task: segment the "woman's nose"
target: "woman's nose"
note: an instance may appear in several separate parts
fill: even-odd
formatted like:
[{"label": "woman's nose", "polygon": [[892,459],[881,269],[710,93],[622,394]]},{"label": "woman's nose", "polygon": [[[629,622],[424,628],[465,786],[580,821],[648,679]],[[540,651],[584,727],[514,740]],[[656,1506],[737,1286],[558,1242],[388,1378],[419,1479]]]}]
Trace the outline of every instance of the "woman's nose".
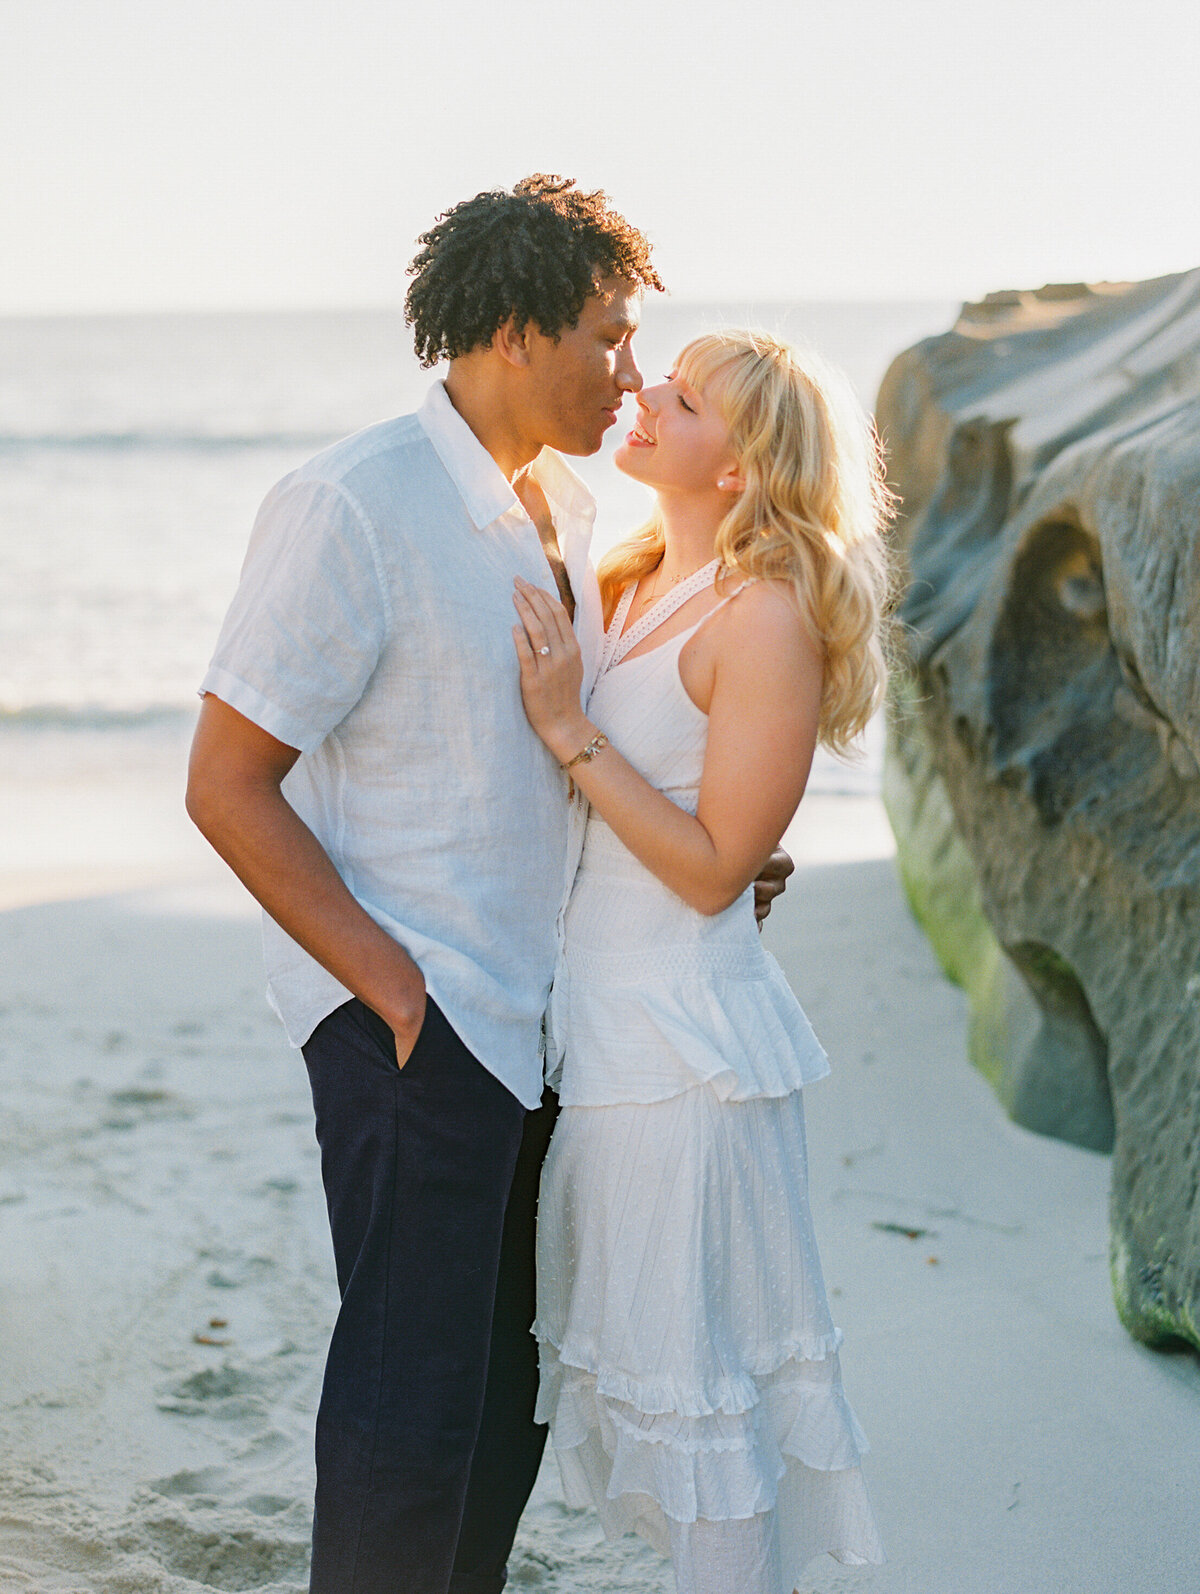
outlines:
[{"label": "woman's nose", "polygon": [[644,387],[638,392],[636,400],[639,409],[649,412],[656,412],[660,403],[662,384],[657,384],[649,387]]}]

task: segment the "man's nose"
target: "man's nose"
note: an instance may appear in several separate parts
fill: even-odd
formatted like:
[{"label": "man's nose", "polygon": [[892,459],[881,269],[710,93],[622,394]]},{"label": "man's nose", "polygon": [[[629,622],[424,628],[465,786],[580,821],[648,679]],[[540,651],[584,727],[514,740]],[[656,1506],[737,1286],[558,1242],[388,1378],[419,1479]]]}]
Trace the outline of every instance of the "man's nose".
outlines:
[{"label": "man's nose", "polygon": [[617,381],[623,392],[630,393],[638,393],[643,386],[643,377],[636,363],[631,347],[627,347],[623,352],[617,372]]}]

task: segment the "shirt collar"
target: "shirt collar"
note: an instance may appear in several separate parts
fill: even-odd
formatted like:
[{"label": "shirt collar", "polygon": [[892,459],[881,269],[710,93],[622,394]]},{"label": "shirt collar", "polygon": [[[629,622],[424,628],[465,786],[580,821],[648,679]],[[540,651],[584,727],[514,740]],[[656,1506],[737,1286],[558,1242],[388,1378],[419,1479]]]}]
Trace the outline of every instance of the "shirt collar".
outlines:
[{"label": "shirt collar", "polygon": [[[518,504],[517,495],[488,452],[455,409],[446,392],[444,381],[433,382],[418,412],[418,420],[455,485],[477,530],[482,530]],[[591,526],[595,516],[595,501],[584,483],[557,453],[545,447],[533,465],[533,475],[553,506]]]},{"label": "shirt collar", "polygon": [[545,447],[534,463],[532,473],[552,506],[563,511],[568,517],[584,522],[590,532],[596,513],[596,504],[593,495],[578,475],[555,450]]}]

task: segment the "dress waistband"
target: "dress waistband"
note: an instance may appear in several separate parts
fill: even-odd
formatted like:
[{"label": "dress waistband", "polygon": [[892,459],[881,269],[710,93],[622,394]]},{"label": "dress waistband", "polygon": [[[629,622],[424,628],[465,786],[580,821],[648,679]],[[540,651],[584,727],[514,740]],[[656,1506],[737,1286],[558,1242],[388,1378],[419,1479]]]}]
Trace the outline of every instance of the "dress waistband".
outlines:
[{"label": "dress waistband", "polygon": [[659,889],[666,889],[653,873],[641,864],[607,824],[592,813],[589,817],[579,867],[584,871],[593,869],[625,878],[646,878],[655,882]]}]

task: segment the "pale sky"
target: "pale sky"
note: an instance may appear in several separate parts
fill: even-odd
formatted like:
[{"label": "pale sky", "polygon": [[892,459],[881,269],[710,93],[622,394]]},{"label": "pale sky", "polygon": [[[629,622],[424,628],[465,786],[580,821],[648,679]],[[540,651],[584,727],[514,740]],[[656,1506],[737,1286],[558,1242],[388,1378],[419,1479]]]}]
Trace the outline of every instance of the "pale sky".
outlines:
[{"label": "pale sky", "polygon": [[0,312],[381,306],[399,303],[416,235],[454,201],[536,170],[562,171],[598,187],[653,238],[660,271],[677,298],[946,298],[1053,280],[1143,278],[1200,265],[1200,3],[1196,0],[741,0],[657,0],[621,6],[533,0],[0,0]]}]

